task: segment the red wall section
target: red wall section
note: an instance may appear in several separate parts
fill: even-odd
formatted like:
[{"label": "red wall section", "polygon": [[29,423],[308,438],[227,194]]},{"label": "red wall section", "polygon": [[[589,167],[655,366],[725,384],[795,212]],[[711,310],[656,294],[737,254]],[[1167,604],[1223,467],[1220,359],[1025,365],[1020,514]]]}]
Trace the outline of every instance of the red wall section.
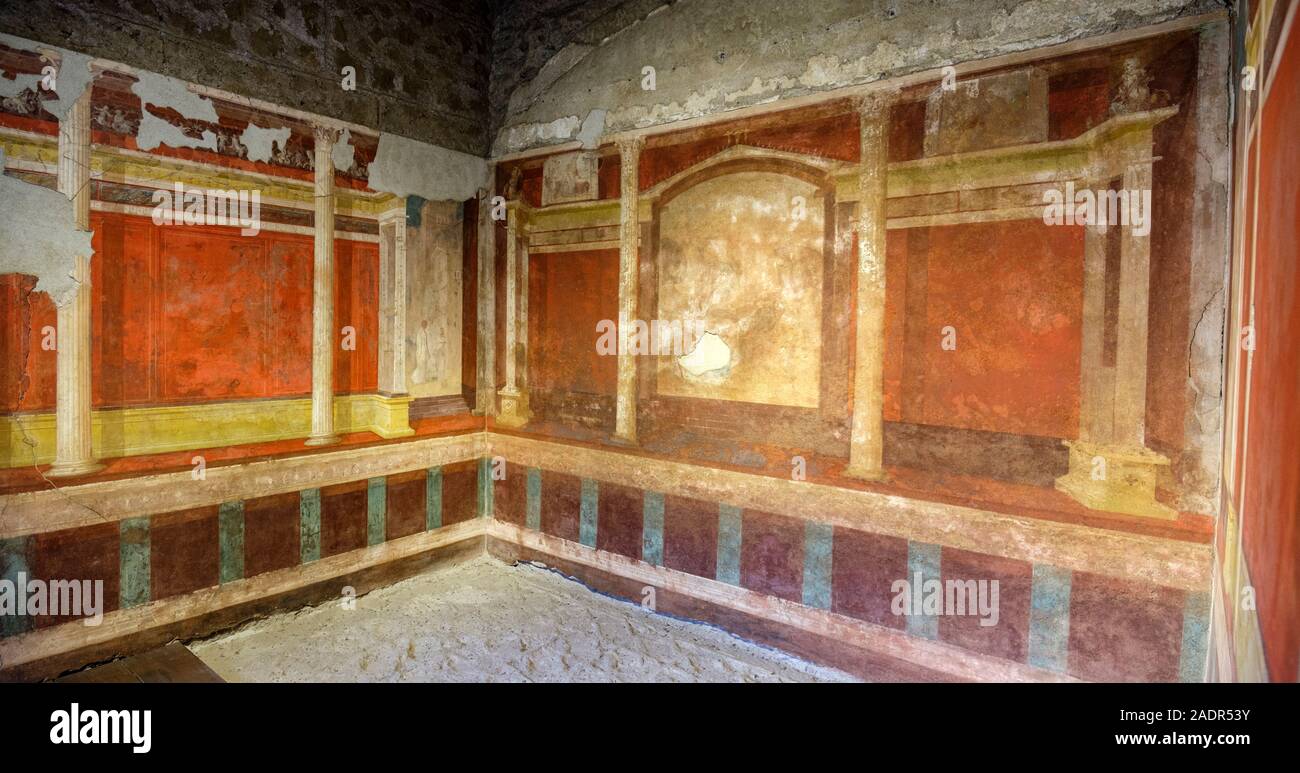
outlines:
[{"label": "red wall section", "polygon": [[[147,218],[93,212],[92,398],[97,408],[308,395],[311,382],[312,242],[309,236],[266,232],[244,237],[235,228],[156,226]],[[377,244],[338,240],[335,244],[335,390],[340,393],[367,392],[377,389],[379,260]],[[50,410],[54,407],[56,353],[40,349],[42,327],[56,324],[56,310],[47,293],[23,291],[23,278],[10,274],[0,279],[0,320],[5,326],[0,352],[0,411],[16,409],[22,363],[21,331],[28,330],[27,374],[30,380],[21,410]],[[342,350],[341,329],[355,327],[355,351]]]},{"label": "red wall section", "polygon": [[[1048,225],[1031,220],[891,230],[888,234],[885,397],[886,419],[971,429],[1065,438],[1078,436],[1082,292],[1083,229]],[[941,347],[947,325],[956,329],[956,350],[948,351]]]},{"label": "red wall section", "polygon": [[1300,241],[1300,148],[1294,129],[1300,122],[1300,32],[1293,26],[1288,39],[1279,43],[1281,60],[1262,111],[1259,141],[1260,162],[1255,262],[1254,305],[1257,340],[1251,371],[1243,488],[1242,538],[1256,598],[1270,678],[1276,681],[1300,680],[1300,442],[1296,437],[1300,421],[1300,340],[1300,299],[1297,245]]},{"label": "red wall section", "polygon": [[[334,388],[336,393],[353,393],[377,390],[379,269],[378,244],[335,240],[336,277],[335,290],[335,319],[336,341],[342,340],[340,332],[346,325],[355,328],[355,350],[347,351],[336,345],[334,352]],[[308,372],[308,392],[310,389],[310,346],[308,346],[307,368]],[[309,330],[311,314],[307,315]],[[275,357],[274,352],[268,352],[268,356]]]},{"label": "red wall section", "polygon": [[36,285],[36,277],[16,274],[2,274],[0,278],[0,323],[3,327],[0,337],[0,412],[29,411],[53,408],[56,388],[55,376],[56,350],[42,348],[43,327],[56,327],[57,311],[49,295],[41,290],[32,290]]},{"label": "red wall section", "polygon": [[602,320],[617,321],[618,267],[618,249],[546,254],[531,255],[529,267],[529,380],[531,389],[542,391],[554,390],[609,395],[616,392],[617,357],[597,355],[597,323]]}]

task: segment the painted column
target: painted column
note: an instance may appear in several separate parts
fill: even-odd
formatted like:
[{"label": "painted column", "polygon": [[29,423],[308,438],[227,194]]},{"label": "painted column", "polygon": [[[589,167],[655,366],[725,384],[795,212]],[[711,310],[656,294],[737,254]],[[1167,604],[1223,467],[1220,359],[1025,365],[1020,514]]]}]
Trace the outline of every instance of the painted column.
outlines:
[{"label": "painted column", "polygon": [[385,213],[380,217],[380,270],[381,304],[379,320],[380,351],[378,381],[379,392],[389,396],[406,394],[406,307],[407,289],[406,207],[405,199],[398,199],[398,207]]},{"label": "painted column", "polygon": [[527,293],[526,284],[521,288],[521,279],[519,247],[521,212],[522,202],[512,201],[507,204],[506,231],[506,331],[505,384],[499,393],[501,401],[497,422],[503,425],[514,427],[525,425],[529,418],[527,392],[520,388],[519,363],[521,352],[520,325],[522,319],[526,325],[526,310],[521,314],[520,296]]},{"label": "painted column", "polygon": [[888,130],[889,98],[884,94],[870,94],[859,103],[860,141],[859,192],[857,226],[858,244],[855,346],[853,382],[853,411],[850,444],[850,458],[846,474],[865,479],[883,479],[883,377],[886,235],[886,212],[888,161]]},{"label": "painted column", "polygon": [[314,130],[314,235],[313,314],[312,403],[312,428],[306,446],[320,446],[336,443],[340,440],[334,430],[333,396],[334,304],[334,212],[335,206],[333,148],[337,133],[334,129],[316,126]]},{"label": "painted column", "polygon": [[[77,255],[74,270],[75,289],[57,300],[56,450],[54,463],[47,474],[56,477],[82,475],[102,468],[93,455],[93,438],[91,386],[91,290],[90,255]],[[89,84],[60,122],[58,144],[57,189],[72,201],[75,225],[78,230],[90,231],[91,88]]]},{"label": "painted column", "polygon": [[638,210],[638,178],[639,160],[644,138],[638,136],[617,141],[620,154],[620,227],[618,349],[618,362],[615,439],[633,445],[637,440],[637,362],[633,347],[635,333],[634,324],[637,318],[639,225]]},{"label": "painted column", "polygon": [[[1148,347],[1148,316],[1150,273],[1150,228],[1142,235],[1133,226],[1120,226],[1120,261],[1119,294],[1115,363],[1114,434],[1119,444],[1136,448],[1145,448],[1145,423]],[[1152,190],[1152,167],[1150,161],[1128,164],[1122,176],[1123,190],[1130,192],[1130,196]]]},{"label": "painted column", "polygon": [[[1064,442],[1069,449],[1069,472],[1056,480],[1055,487],[1091,509],[1173,519],[1177,512],[1154,497],[1159,477],[1171,461],[1145,446],[1148,334],[1153,133],[1152,126],[1164,117],[1147,111],[1149,100],[1145,70],[1136,59],[1125,60],[1117,96],[1111,107],[1116,115],[1140,115],[1145,119],[1134,125],[1120,139],[1096,150],[1093,178],[1079,183],[1104,192],[1119,178],[1119,222],[1112,222],[1109,204],[1097,194],[1097,222],[1085,225],[1083,322],[1081,364],[1080,421],[1079,439]],[[1140,229],[1131,216],[1137,208],[1145,225]],[[1118,240],[1109,237],[1110,229],[1119,229]],[[1118,287],[1115,297],[1108,297],[1108,287]],[[1119,255],[1111,254],[1111,245],[1117,242]],[[1118,264],[1118,278],[1107,276]]]},{"label": "painted column", "polygon": [[[478,227],[478,358],[477,362],[478,372],[476,392],[476,411],[484,415],[494,415],[496,411],[495,390],[495,265],[496,257],[495,240],[496,230],[493,215],[492,187],[479,190]],[[495,165],[490,163],[488,179],[495,180]]]}]

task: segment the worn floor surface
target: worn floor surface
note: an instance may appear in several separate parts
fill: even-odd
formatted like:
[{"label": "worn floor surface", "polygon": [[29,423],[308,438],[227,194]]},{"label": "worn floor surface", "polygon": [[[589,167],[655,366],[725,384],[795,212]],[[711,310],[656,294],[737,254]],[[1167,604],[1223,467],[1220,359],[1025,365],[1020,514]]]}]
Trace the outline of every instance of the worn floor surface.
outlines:
[{"label": "worn floor surface", "polygon": [[341,601],[265,619],[228,634],[189,644],[191,650],[227,681],[688,682],[773,682],[850,681],[852,677],[736,638],[716,628],[652,614],[638,606],[603,596],[555,573],[529,565],[512,566],[484,556],[459,565],[434,570],[354,600],[354,609]]}]

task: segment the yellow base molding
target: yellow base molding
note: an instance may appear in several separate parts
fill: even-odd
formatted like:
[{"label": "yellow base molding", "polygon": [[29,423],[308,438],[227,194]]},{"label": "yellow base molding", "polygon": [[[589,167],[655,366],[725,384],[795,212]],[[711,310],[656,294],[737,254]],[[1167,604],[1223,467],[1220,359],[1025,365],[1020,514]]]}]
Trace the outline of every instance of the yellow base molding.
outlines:
[{"label": "yellow base molding", "polygon": [[507,427],[516,428],[525,425],[531,418],[527,393],[516,389],[504,388],[499,392],[500,400],[500,409],[496,418],[497,423]]},{"label": "yellow base molding", "polygon": [[1158,474],[1161,468],[1170,466],[1169,459],[1148,449],[1137,449],[1103,445],[1077,440],[1064,442],[1069,449],[1069,472],[1055,481],[1056,488],[1087,507],[1096,510],[1165,519],[1175,519],[1177,511],[1159,502],[1155,497]]},{"label": "yellow base molding", "polygon": [[[311,402],[309,398],[252,400],[188,405],[101,410],[92,413],[94,455],[99,459],[133,456],[308,437],[311,427]],[[410,397],[388,397],[376,394],[355,394],[334,398],[335,428],[339,434],[369,430],[387,439],[415,434],[409,423]],[[55,413],[0,415],[0,469],[53,462],[55,455]]]}]

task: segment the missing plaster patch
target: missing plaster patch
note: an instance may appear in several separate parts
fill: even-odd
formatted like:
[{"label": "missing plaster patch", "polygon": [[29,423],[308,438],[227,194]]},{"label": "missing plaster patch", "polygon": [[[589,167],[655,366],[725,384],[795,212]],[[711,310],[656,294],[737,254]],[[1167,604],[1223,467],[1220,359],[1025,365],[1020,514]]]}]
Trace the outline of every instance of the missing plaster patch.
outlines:
[{"label": "missing plaster patch", "polygon": [[581,142],[584,149],[595,149],[599,143],[599,139],[604,131],[606,117],[609,112],[601,107],[590,111],[582,123],[576,138]]},{"label": "missing plaster patch", "polygon": [[247,150],[248,160],[253,161],[270,162],[275,152],[276,144],[283,152],[291,132],[289,128],[285,127],[269,129],[250,123],[239,138]]},{"label": "missing plaster patch", "polygon": [[487,184],[487,162],[481,158],[399,136],[381,132],[375,159],[369,166],[369,188],[402,196],[417,195],[432,201],[462,201],[474,197],[479,189]]},{"label": "missing plaster patch", "polygon": [[723,339],[713,332],[705,332],[690,352],[678,358],[678,362],[687,377],[691,380],[707,383],[717,383],[725,379],[730,373],[733,353],[731,348]]},{"label": "missing plaster patch", "polygon": [[178,79],[137,70],[133,75],[137,79],[131,90],[142,99],[141,119],[137,137],[137,146],[140,150],[149,151],[163,144],[176,148],[198,148],[217,151],[217,138],[214,132],[204,129],[201,139],[190,137],[174,124],[151,113],[148,106],[173,109],[188,119],[216,123],[220,120],[211,101],[189,90],[185,82]]},{"label": "missing plaster patch", "polygon": [[[71,297],[79,284],[73,277],[77,255],[88,256],[92,253],[90,232],[77,230],[71,200],[57,191],[0,174],[0,274],[17,273],[38,277],[36,289],[48,293],[60,307]],[[0,147],[0,171],[4,168],[5,150]]]},{"label": "missing plaster patch", "polygon": [[332,148],[332,158],[334,169],[346,173],[351,170],[355,162],[355,147],[352,143],[350,129],[344,128]]},{"label": "missing plaster patch", "polygon": [[[11,35],[0,34],[0,44],[22,51],[49,53],[54,54],[58,60],[55,82],[56,100],[42,102],[42,106],[57,118],[61,120],[90,83],[92,77],[90,67],[91,57],[64,49],[50,46]],[[13,80],[0,76],[0,98],[15,98],[29,88],[38,92],[43,76],[39,74],[20,75]]]}]

